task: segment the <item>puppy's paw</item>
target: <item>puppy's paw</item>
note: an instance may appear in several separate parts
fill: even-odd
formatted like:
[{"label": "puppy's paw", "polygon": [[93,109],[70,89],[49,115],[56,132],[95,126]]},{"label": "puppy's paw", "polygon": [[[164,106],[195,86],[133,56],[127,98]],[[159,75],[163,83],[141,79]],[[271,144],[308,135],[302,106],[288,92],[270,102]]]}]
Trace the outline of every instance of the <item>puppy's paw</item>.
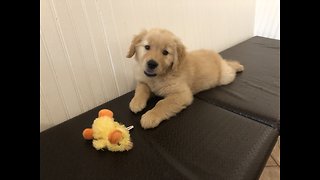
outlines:
[{"label": "puppy's paw", "polygon": [[161,120],[156,114],[151,111],[153,110],[149,110],[149,111],[142,115],[142,117],[140,121],[141,125],[144,129],[154,128],[156,127],[160,124]]},{"label": "puppy's paw", "polygon": [[241,72],[244,71],[244,66],[240,64],[239,65],[236,70],[237,72]]},{"label": "puppy's paw", "polygon": [[139,112],[145,108],[146,106],[146,102],[137,98],[134,97],[129,104],[130,110],[135,113]]}]

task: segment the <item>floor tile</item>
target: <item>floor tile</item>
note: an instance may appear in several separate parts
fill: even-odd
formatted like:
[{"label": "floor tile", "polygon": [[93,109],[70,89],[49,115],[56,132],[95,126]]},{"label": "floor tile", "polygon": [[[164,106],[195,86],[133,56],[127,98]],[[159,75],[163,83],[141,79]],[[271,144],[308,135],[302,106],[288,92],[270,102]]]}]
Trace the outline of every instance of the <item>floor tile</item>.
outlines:
[{"label": "floor tile", "polygon": [[266,167],[274,166],[278,166],[277,165],[273,158],[270,156],[266,164]]},{"label": "floor tile", "polygon": [[280,180],[280,167],[276,166],[277,167],[265,167],[259,179],[260,180]]},{"label": "floor tile", "polygon": [[280,137],[279,137],[277,142],[271,154],[271,155],[278,165],[280,166]]}]

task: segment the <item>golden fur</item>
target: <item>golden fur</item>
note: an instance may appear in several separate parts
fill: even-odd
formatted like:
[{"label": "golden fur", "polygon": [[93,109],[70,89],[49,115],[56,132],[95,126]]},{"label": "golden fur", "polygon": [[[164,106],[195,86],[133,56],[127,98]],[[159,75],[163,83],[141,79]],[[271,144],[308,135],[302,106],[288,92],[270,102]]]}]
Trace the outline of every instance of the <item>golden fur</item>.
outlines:
[{"label": "golden fur", "polygon": [[[127,57],[130,58],[135,55],[137,63],[135,71],[137,82],[137,86],[135,90],[135,94],[129,105],[132,112],[136,113],[144,109],[151,93],[165,98],[157,103],[154,108],[143,114],[140,122],[143,128],[153,128],[159,125],[162,121],[170,118],[192,103],[193,99],[193,95],[201,91],[220,85],[225,85],[231,83],[235,78],[237,72],[243,71],[244,67],[236,61],[226,61],[218,54],[210,50],[199,50],[187,52],[185,47],[179,39],[174,34],[167,30],[155,28],[148,31],[144,30],[133,38]],[[147,63],[152,59],[159,65],[154,69],[150,69]]]}]

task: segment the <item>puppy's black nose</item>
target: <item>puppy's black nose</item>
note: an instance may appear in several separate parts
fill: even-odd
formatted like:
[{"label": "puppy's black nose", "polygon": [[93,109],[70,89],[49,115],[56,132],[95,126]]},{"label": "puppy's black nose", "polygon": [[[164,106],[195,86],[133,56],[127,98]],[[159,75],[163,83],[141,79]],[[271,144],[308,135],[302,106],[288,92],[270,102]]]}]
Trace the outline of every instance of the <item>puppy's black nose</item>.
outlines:
[{"label": "puppy's black nose", "polygon": [[148,68],[153,69],[155,69],[158,65],[158,63],[152,59],[148,61],[147,64]]}]

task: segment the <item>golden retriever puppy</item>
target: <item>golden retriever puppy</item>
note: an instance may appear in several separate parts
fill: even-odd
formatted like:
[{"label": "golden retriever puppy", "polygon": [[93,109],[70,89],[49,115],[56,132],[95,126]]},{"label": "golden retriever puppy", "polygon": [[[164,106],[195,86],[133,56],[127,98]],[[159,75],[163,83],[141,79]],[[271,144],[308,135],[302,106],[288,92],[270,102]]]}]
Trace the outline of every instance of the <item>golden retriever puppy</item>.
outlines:
[{"label": "golden retriever puppy", "polygon": [[157,127],[163,120],[166,120],[175,115],[193,102],[193,95],[201,91],[220,85],[225,85],[230,83],[235,79],[236,73],[244,70],[244,67],[236,61],[226,61],[218,54],[210,50],[199,50],[187,52],[185,47],[179,39],[174,34],[167,30],[155,28],[148,31],[144,30],[133,38],[126,58],[130,58],[135,55],[135,59],[137,62],[135,72],[137,83],[134,96],[129,105],[131,111],[136,113],[144,109],[151,93],[165,98],[157,103],[154,108],[143,114],[140,123],[144,129]]}]

